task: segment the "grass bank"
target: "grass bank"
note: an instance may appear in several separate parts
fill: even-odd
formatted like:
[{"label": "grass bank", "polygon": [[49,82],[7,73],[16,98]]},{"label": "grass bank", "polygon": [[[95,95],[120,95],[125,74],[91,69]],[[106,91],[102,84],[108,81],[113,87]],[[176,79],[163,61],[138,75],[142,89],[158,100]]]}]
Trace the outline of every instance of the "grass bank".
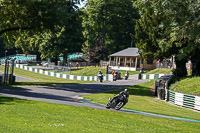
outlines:
[{"label": "grass bank", "polygon": [[170,90],[181,93],[195,95],[200,96],[200,84],[199,80],[200,82],[200,77],[190,77],[186,78],[182,80],[171,85]]},{"label": "grass bank", "polygon": [[42,102],[22,100],[17,99],[13,98],[9,98],[0,96],[0,102],[1,106],[0,111],[0,118],[2,119],[0,122],[0,132],[18,132],[22,133],[33,132],[46,132],[50,133],[61,132],[111,132],[135,132],[139,133],[160,132],[166,133],[189,132],[200,132],[199,123],[192,123],[175,120],[157,118],[141,116],[142,115],[124,113],[111,111],[91,109],[89,108],[72,106]]},{"label": "grass bank", "polygon": [[[138,85],[132,86],[133,87],[128,87],[130,93],[129,102],[123,107],[128,109],[140,111],[153,113],[165,115],[180,117],[194,119],[200,120],[200,114],[197,112],[183,108],[178,107],[165,102],[160,100],[156,98],[153,98],[151,92],[151,87],[154,85],[155,81],[156,80],[152,80],[149,82]],[[100,103],[106,104],[108,101],[109,97],[112,97],[120,92],[122,90],[116,90],[118,91],[113,91],[105,93],[97,94],[85,95],[84,98],[90,99],[95,102]]]},{"label": "grass bank", "polygon": [[[86,76],[92,76],[97,75],[98,71],[101,70],[105,76],[106,72],[106,68],[98,67],[83,67],[81,68],[80,69],[71,71],[71,75]],[[129,71],[129,75],[139,74],[139,71]],[[118,72],[121,72],[121,77],[124,77],[126,71],[125,70],[121,70]],[[118,71],[117,69],[116,71]]]},{"label": "grass bank", "polygon": [[153,69],[155,70],[148,71],[147,73],[143,73],[146,74],[165,74],[172,73],[172,70],[174,69]]}]

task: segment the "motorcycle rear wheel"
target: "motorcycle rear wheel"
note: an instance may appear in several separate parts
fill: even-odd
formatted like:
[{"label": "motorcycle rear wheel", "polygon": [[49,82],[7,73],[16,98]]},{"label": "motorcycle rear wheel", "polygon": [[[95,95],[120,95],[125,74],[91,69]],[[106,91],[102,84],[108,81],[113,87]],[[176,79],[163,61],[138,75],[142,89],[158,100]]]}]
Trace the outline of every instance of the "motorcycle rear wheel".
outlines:
[{"label": "motorcycle rear wheel", "polygon": [[115,109],[118,110],[119,110],[124,106],[124,102],[120,102],[116,105]]}]

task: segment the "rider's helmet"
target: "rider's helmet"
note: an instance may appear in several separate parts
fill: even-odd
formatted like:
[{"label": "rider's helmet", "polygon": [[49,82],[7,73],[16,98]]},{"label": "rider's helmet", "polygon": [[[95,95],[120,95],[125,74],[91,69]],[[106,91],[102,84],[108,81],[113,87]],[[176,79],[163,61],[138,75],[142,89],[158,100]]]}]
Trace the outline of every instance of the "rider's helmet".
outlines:
[{"label": "rider's helmet", "polygon": [[98,71],[101,72],[101,70]]},{"label": "rider's helmet", "polygon": [[123,90],[126,92],[128,92],[128,89]]}]

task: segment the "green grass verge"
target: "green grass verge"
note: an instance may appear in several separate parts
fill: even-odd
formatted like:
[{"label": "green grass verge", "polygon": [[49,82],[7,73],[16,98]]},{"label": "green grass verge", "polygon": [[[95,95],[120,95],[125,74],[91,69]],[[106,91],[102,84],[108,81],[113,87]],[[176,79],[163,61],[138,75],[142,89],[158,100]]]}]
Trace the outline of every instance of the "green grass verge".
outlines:
[{"label": "green grass verge", "polygon": [[[32,72],[18,68],[15,68],[14,73],[15,76],[19,76],[32,79],[38,81],[27,81],[29,82],[22,81],[16,82],[16,85],[52,85],[59,84],[76,83],[87,83],[92,81],[85,81],[71,80],[60,78],[50,76],[46,75],[33,72]],[[0,67],[0,71],[4,72],[4,68],[2,67]]]},{"label": "green grass verge", "polygon": [[83,67],[78,70],[71,71],[71,75],[86,76],[93,76],[97,75],[98,71],[101,70],[105,76],[106,72],[106,68],[98,67]]},{"label": "green grass verge", "polygon": [[172,70],[174,69],[155,69],[150,71],[146,73],[143,74],[161,74],[172,73]]},{"label": "green grass verge", "polygon": [[[92,76],[97,75],[98,71],[101,70],[105,76],[106,72],[106,68],[98,67],[84,67],[82,68],[81,68],[78,70],[71,71],[72,76],[73,75],[84,76]],[[138,74],[139,74],[139,71],[129,71],[129,75]],[[121,77],[124,77],[126,71],[125,70],[121,70],[118,72],[121,72]]]},{"label": "green grass verge", "polygon": [[[145,83],[131,87],[127,87],[129,90],[130,94],[129,101],[125,106],[124,108],[134,110],[146,112],[159,114],[171,116],[181,117],[185,118],[194,119],[200,120],[200,116],[198,112],[175,106],[160,100],[152,97],[151,91],[151,87],[154,85],[155,81],[156,80],[152,80],[149,82]],[[115,90],[117,91],[113,91],[105,93],[95,94],[85,95],[84,98],[90,99],[95,102],[100,103],[106,104],[108,101],[109,97],[113,97],[114,95],[119,93],[122,90]]]},{"label": "green grass verge", "polygon": [[200,77],[189,77],[187,78],[186,78],[180,81],[175,83],[170,86],[170,90],[181,93],[195,95],[200,96],[200,84],[199,80],[200,82]]},{"label": "green grass verge", "polygon": [[111,111],[101,110],[92,109],[84,107],[69,106],[67,105],[55,104],[44,102],[21,100],[13,98],[9,98],[0,96],[0,102],[1,106],[0,111],[0,118],[2,119],[0,122],[0,132],[20,133],[35,132],[46,132],[50,133],[67,132],[75,132],[73,133],[82,132],[128,132],[147,133],[151,132],[170,133],[175,133],[179,132],[183,133],[190,132],[200,132],[199,123],[192,123],[175,120],[157,118],[151,117],[147,117],[135,114],[124,113]]}]

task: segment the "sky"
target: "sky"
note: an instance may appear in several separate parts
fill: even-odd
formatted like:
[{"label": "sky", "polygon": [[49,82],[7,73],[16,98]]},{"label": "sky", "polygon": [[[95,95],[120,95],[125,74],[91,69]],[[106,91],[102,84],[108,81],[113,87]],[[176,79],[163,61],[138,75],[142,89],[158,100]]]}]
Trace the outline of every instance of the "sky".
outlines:
[{"label": "sky", "polygon": [[79,6],[77,7],[82,8],[86,2],[85,1],[83,2],[79,2],[81,3],[77,5]]}]

